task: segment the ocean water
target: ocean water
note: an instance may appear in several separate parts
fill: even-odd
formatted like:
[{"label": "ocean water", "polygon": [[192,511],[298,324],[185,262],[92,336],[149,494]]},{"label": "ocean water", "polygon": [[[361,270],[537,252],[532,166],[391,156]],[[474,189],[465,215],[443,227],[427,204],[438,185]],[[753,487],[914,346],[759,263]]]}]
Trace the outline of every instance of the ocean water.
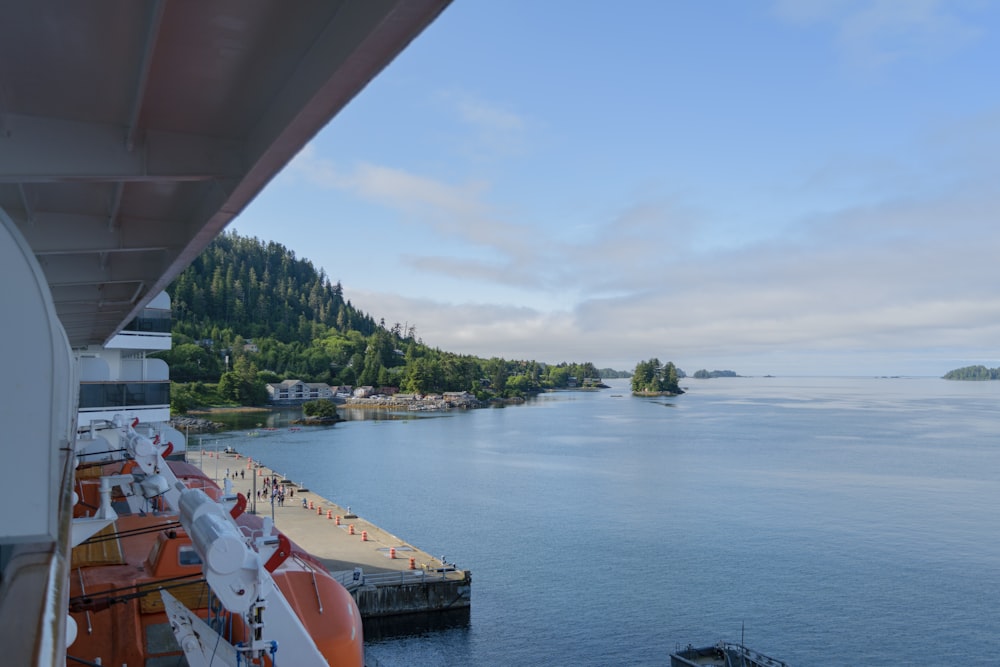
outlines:
[{"label": "ocean water", "polygon": [[665,665],[676,646],[744,639],[750,647],[796,666],[900,664],[994,665],[1000,621],[1000,383],[951,382],[932,378],[722,378],[682,381],[689,393],[675,398],[633,398],[622,379],[607,391],[546,393],[523,406],[348,422],[321,430],[237,433],[206,440],[207,446],[233,446],[419,547],[473,571],[472,612],[458,627],[369,640],[366,654],[381,666]]}]

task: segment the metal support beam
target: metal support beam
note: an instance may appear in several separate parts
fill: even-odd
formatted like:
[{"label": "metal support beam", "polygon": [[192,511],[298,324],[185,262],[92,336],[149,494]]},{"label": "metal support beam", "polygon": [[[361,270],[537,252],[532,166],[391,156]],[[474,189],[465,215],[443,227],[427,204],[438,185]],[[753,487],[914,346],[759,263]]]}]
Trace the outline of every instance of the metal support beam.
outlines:
[{"label": "metal support beam", "polygon": [[68,283],[92,283],[102,284],[108,282],[129,279],[133,281],[144,281],[148,284],[157,277],[163,268],[163,252],[153,252],[147,253],[134,252],[130,253],[104,253],[105,259],[98,254],[62,255],[50,255],[37,258],[49,284]]},{"label": "metal support beam", "polygon": [[180,245],[185,238],[184,230],[177,225],[167,225],[138,218],[119,216],[119,223],[115,229],[107,229],[107,219],[103,215],[79,213],[55,213],[38,211],[35,215],[35,224],[29,228],[22,228],[22,233],[38,257],[73,254],[90,254],[100,252],[140,252],[164,249]]},{"label": "metal support beam", "polygon": [[25,215],[26,222],[30,225],[34,225],[34,214],[33,207],[27,192],[27,186],[23,183],[18,183],[17,185]]},{"label": "metal support beam", "polygon": [[149,15],[142,56],[137,65],[137,74],[132,103],[127,124],[125,143],[125,148],[129,153],[133,150],[138,129],[138,119],[141,111],[153,56],[165,7],[165,3],[161,0],[154,0],[149,10]]},{"label": "metal support beam", "polygon": [[[124,182],[117,182],[114,187],[111,197],[107,226],[109,231],[114,230],[120,207],[124,189]],[[130,145],[127,149],[131,151]]]},{"label": "metal support beam", "polygon": [[122,126],[8,114],[8,136],[0,136],[0,182],[15,183],[37,183],[74,181],[115,182],[199,181],[226,178],[236,178],[244,171],[242,151],[238,142],[211,137],[147,130],[143,144],[136,150],[128,152],[121,138]]}]

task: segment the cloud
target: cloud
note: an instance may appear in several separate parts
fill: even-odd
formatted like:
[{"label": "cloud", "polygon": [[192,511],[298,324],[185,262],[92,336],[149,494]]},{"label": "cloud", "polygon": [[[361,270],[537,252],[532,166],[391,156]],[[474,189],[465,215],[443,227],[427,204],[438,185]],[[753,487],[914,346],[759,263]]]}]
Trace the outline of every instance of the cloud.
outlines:
[{"label": "cloud", "polygon": [[946,56],[981,37],[983,31],[962,15],[962,10],[976,4],[941,0],[779,0],[773,4],[773,12],[779,19],[796,24],[829,24],[835,29],[837,46],[845,62],[854,69],[875,72],[904,60],[934,60]]},{"label": "cloud", "polygon": [[[1000,116],[995,110],[926,129],[919,140],[888,160],[875,156],[842,156],[803,179],[798,192],[802,207],[783,209],[773,230],[740,230],[759,215],[720,221],[679,196],[639,196],[623,202],[615,215],[574,220],[573,233],[525,221],[491,201],[497,196],[485,180],[454,183],[365,162],[343,170],[307,149],[294,162],[297,174],[313,183],[344,191],[393,211],[437,242],[435,249],[387,248],[387,260],[455,282],[415,280],[424,289],[418,296],[401,283],[398,295],[382,291],[352,292],[349,297],[377,319],[414,323],[427,344],[454,352],[551,362],[588,361],[625,369],[650,356],[673,360],[687,370],[730,366],[741,373],[866,372],[877,374],[939,374],[965,363],[937,351],[953,346],[982,364],[995,356],[1000,324],[1000,265],[994,256],[1000,243],[996,181],[1000,167],[995,151],[1000,135]],[[744,233],[742,242],[726,243],[729,228]],[[836,204],[825,208],[814,203],[825,197]],[[721,234],[720,243],[701,242]]]},{"label": "cloud", "polygon": [[474,183],[463,186],[455,186],[393,168],[367,163],[360,163],[350,170],[338,169],[333,161],[321,156],[312,144],[308,144],[296,157],[290,165],[290,173],[318,187],[349,191],[359,196],[405,212],[412,213],[427,210],[443,213],[449,217],[464,217],[477,218],[482,216],[481,206],[478,200],[486,184]]},{"label": "cloud", "polygon": [[[388,320],[415,323],[418,337],[428,344],[451,352],[558,363],[562,361],[587,361],[624,370],[651,356],[673,360],[691,373],[701,367],[730,367],[744,374],[797,374],[821,372],[836,374],[940,374],[959,364],[936,367],[927,350],[959,349],[989,351],[975,363],[997,354],[993,343],[1000,334],[1000,299],[939,301],[914,309],[904,306],[876,309],[854,308],[850,312],[819,308],[794,308],[795,302],[757,289],[716,303],[733,310],[715,310],[709,301],[697,303],[672,295],[646,294],[628,300],[591,300],[572,310],[545,312],[528,308],[481,303],[451,303],[372,292],[351,293],[351,298],[378,313],[392,313]],[[756,305],[739,308],[741,299]]]},{"label": "cloud", "polygon": [[308,145],[292,162],[290,172],[297,177],[320,187],[343,191],[401,214],[400,220],[412,224],[419,224],[438,234],[478,247],[490,249],[518,264],[517,258],[534,256],[535,250],[530,227],[499,219],[484,201],[489,188],[486,182],[478,181],[457,185],[414,174],[401,169],[368,163],[360,163],[349,169],[338,169],[334,162],[319,155],[312,145]]},{"label": "cloud", "polygon": [[[913,364],[899,365],[896,358],[927,358],[920,350],[955,348],[966,350],[993,350],[1000,331],[1000,297],[990,294],[919,300],[901,290],[900,284],[868,284],[869,276],[797,274],[798,282],[781,280],[788,267],[776,267],[765,280],[742,281],[735,270],[704,284],[696,284],[705,274],[684,282],[685,289],[649,290],[620,298],[588,299],[568,309],[547,311],[488,303],[451,302],[364,291],[350,297],[376,315],[416,324],[418,334],[427,344],[453,352],[550,362],[589,361],[624,369],[652,356],[674,360],[684,367],[721,365],[724,360],[732,360],[746,373],[852,372],[845,364],[876,360],[880,365],[867,368],[869,373],[915,374]],[[950,369],[929,367],[923,374],[938,374]],[[813,366],[799,366],[808,357]]]},{"label": "cloud", "polygon": [[357,303],[364,303],[366,311],[373,313],[384,313],[387,321],[407,321],[416,325],[417,336],[427,344],[451,352],[471,354],[484,357],[501,356],[510,359],[540,358],[531,350],[545,347],[545,340],[557,340],[561,344],[574,339],[572,315],[567,311],[545,312],[529,307],[467,302],[452,303],[438,299],[405,297],[398,294],[353,289],[349,297]]},{"label": "cloud", "polygon": [[[993,351],[1000,332],[1000,265],[993,256],[1000,243],[1000,225],[995,224],[996,196],[989,189],[924,198],[898,199],[801,220],[798,233],[704,253],[660,253],[656,225],[641,215],[612,220],[587,243],[552,245],[552,262],[575,267],[569,275],[559,275],[546,289],[567,294],[564,307],[548,310],[484,302],[449,303],[446,299],[367,293],[355,300],[377,317],[415,322],[426,343],[454,352],[552,362],[587,361],[624,368],[651,356],[674,360],[684,367],[735,364],[739,372],[803,373],[826,367],[826,372],[859,372],[868,363],[868,373],[909,374],[933,351],[951,347],[967,350]],[[473,280],[516,283],[503,265],[452,262],[447,272]],[[580,257],[597,258],[608,251],[606,234],[620,233],[617,250],[625,259],[580,262]],[[529,277],[521,281],[526,296],[540,282]],[[923,374],[939,374],[956,365],[924,369]],[[418,261],[449,263],[445,258],[424,258]]]},{"label": "cloud", "polygon": [[528,138],[530,123],[524,116],[499,103],[484,100],[466,91],[449,91],[437,95],[445,114],[457,119],[459,129],[447,142],[461,147],[461,152],[478,161],[493,161],[497,159],[526,154],[529,150]]},{"label": "cloud", "polygon": [[881,0],[847,18],[841,26],[840,39],[844,48],[857,63],[877,66],[890,64],[901,59],[914,58],[920,59],[935,58],[949,53],[978,37],[982,32],[949,12],[946,4],[935,0]]},{"label": "cloud", "polygon": [[531,265],[525,266],[514,263],[430,255],[418,256],[405,254],[400,257],[403,263],[424,273],[446,276],[463,282],[467,281],[530,288],[537,288],[545,280]]},{"label": "cloud", "polygon": [[505,109],[490,105],[480,100],[460,96],[457,100],[457,109],[462,120],[469,124],[474,125],[484,130],[505,132],[520,131],[524,129],[525,125],[524,120],[516,114]]}]

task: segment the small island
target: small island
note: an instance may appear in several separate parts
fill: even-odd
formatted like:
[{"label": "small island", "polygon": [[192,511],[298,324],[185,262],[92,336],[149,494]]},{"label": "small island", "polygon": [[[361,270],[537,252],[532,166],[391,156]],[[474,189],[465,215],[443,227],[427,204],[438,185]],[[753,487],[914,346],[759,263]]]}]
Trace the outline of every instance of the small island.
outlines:
[{"label": "small island", "polygon": [[633,395],[644,396],[668,396],[679,395],[685,393],[678,385],[679,377],[683,377],[683,372],[678,370],[672,361],[662,365],[656,357],[646,361],[638,362],[632,375],[631,388]]},{"label": "small island", "polygon": [[991,369],[983,365],[973,365],[949,371],[943,377],[943,379],[950,380],[970,380],[974,381],[989,380],[1000,380],[1000,367]]},{"label": "small island", "polygon": [[326,400],[312,400],[302,404],[304,418],[292,420],[292,424],[298,425],[317,426],[322,426],[331,425],[343,420],[337,412],[336,406],[332,401]]},{"label": "small island", "polygon": [[717,370],[709,371],[705,369],[697,370],[693,375],[693,378],[698,379],[705,379],[725,377],[740,377],[737,373],[731,370]]}]

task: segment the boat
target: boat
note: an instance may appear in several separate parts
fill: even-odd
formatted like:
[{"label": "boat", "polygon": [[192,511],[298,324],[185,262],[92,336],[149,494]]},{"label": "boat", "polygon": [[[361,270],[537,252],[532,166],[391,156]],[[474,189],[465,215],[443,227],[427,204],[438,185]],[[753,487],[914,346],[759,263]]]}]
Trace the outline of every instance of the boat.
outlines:
[{"label": "boat", "polygon": [[762,654],[748,648],[741,643],[736,643],[721,641],[714,645],[697,648],[690,644],[685,648],[677,650],[670,655],[670,667],[788,667],[787,663]]},{"label": "boat", "polygon": [[233,494],[228,478],[223,489],[191,463],[163,460],[161,449],[128,425],[122,427],[127,453],[119,463],[81,464],[75,475],[74,529],[90,536],[73,546],[69,598],[70,626],[75,632],[66,664],[146,665],[185,657],[189,665],[265,665],[272,664],[364,666],[362,620],[352,595],[315,559],[274,528],[269,519],[244,513],[248,502],[242,494]]}]

